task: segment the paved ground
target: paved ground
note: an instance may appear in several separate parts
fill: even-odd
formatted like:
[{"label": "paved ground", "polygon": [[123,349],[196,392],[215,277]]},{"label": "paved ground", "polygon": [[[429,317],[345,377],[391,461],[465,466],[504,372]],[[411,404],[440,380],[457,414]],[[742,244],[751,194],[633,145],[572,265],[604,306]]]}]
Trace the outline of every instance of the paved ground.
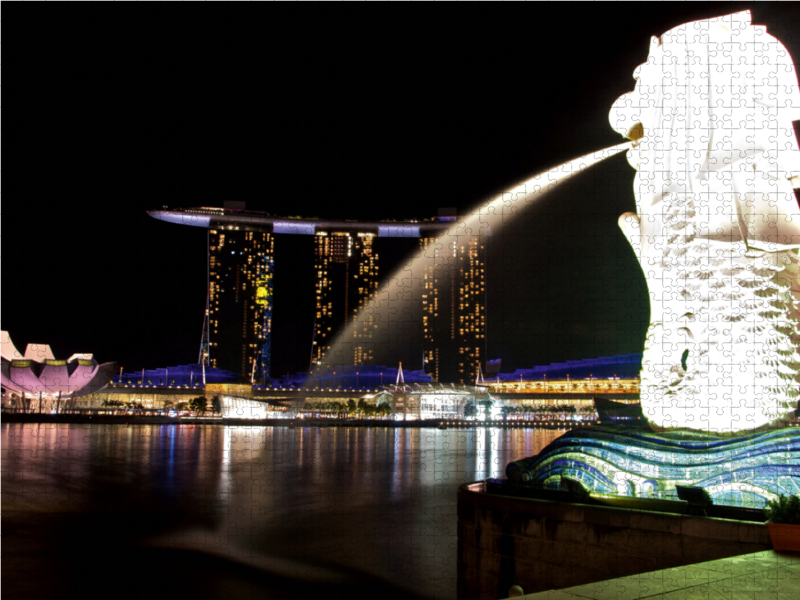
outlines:
[{"label": "paved ground", "polygon": [[546,591],[524,596],[524,600],[574,600],[590,598],[594,600],[636,600],[641,599],[668,600],[797,600],[800,596],[800,553],[768,551],[761,552],[625,577],[557,590]]}]

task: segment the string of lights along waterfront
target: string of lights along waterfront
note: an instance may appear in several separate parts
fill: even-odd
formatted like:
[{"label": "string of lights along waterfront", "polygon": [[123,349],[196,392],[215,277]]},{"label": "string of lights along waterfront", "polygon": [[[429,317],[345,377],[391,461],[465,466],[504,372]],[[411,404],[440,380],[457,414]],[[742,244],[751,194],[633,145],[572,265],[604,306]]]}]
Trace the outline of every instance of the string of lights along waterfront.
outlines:
[{"label": "string of lights along waterfront", "polygon": [[279,217],[266,213],[246,210],[244,202],[225,202],[222,208],[210,207],[152,210],[147,214],[163,222],[207,228],[208,279],[205,317],[198,363],[237,373],[239,377],[257,384],[269,380],[272,349],[272,315],[274,295],[282,292],[274,286],[275,247],[274,235],[305,235],[313,238],[315,260],[307,267],[314,270],[315,319],[310,351],[310,367],[321,365],[336,336],[360,314],[349,355],[340,359],[355,366],[374,363],[374,336],[379,325],[368,312],[362,311],[378,292],[380,278],[379,259],[375,244],[376,238],[418,238],[423,254],[429,258],[421,276],[422,296],[423,370],[435,380],[464,384],[474,382],[477,373],[486,369],[485,244],[479,240],[443,242],[437,237],[456,220],[456,209],[440,209],[438,216],[422,221],[340,221]]}]

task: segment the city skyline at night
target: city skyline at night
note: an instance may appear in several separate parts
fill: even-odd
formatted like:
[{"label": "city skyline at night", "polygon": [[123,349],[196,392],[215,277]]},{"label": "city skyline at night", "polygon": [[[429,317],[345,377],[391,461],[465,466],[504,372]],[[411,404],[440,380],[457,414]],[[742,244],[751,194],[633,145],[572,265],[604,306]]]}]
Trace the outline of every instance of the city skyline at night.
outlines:
[{"label": "city skyline at night", "polygon": [[[439,206],[455,206],[462,215],[487,198],[540,171],[621,140],[608,123],[609,106],[633,86],[632,72],[647,54],[649,38],[681,23],[721,13],[719,6],[608,6],[592,19],[574,18],[555,6],[539,7],[532,21],[544,25],[531,37],[522,22],[462,15],[457,26],[436,19],[418,28],[413,49],[398,32],[352,24],[346,36],[314,25],[311,32],[272,26],[251,49],[246,35],[230,47],[204,43],[216,36],[199,34],[176,46],[167,26],[144,42],[135,35],[87,28],[69,36],[24,22],[25,47],[19,118],[5,128],[14,153],[8,156],[14,202],[8,202],[7,217],[36,227],[25,241],[25,260],[13,259],[20,244],[9,236],[11,257],[4,266],[15,292],[6,294],[7,330],[22,345],[46,339],[62,354],[76,343],[131,370],[196,361],[207,296],[206,231],[156,222],[145,213],[157,206],[220,206],[225,199],[246,202],[250,210],[328,220],[409,220],[430,218]],[[633,210],[632,171],[622,154],[592,168],[505,224],[485,247],[485,356],[513,370],[536,364],[640,351],[647,325],[649,300],[642,272],[616,222],[620,214]],[[274,238],[274,282],[284,293],[273,298],[271,375],[307,370],[314,327],[315,301],[312,245],[289,235]],[[800,20],[796,4],[729,3],[722,13],[751,8],[754,20],[782,40],[797,62],[800,43],[792,25]],[[376,238],[381,274],[390,277],[418,247],[418,241]],[[376,347],[375,362],[422,368],[422,346]],[[285,50],[300,38],[319,61]],[[410,316],[409,327],[422,339],[422,313]],[[90,319],[107,323],[115,335],[84,326]]]},{"label": "city skyline at night", "polygon": [[461,600],[563,595],[727,594],[796,595],[800,560],[783,553],[800,487],[800,145],[800,2],[650,3],[472,3],[421,15],[417,5],[365,6],[281,4],[181,5],[181,15],[152,4],[87,4],[84,11],[16,3],[7,24],[6,170],[3,353],[2,501],[8,596],[109,595],[125,598],[273,596]]},{"label": "city skyline at night", "polygon": [[269,380],[272,342],[272,313],[274,301],[274,235],[301,235],[313,238],[313,262],[315,310],[309,369],[315,371],[332,363],[329,354],[335,341],[350,326],[351,341],[346,347],[346,355],[335,356],[335,364],[373,365],[382,321],[369,304],[375,301],[381,279],[376,243],[378,238],[418,238],[424,265],[420,276],[422,328],[423,370],[436,380],[464,384],[475,380],[485,367],[486,357],[485,241],[477,238],[444,241],[436,236],[458,220],[455,208],[440,208],[437,217],[406,222],[389,221],[369,222],[350,220],[335,222],[296,218],[288,219],[246,210],[246,203],[225,201],[223,206],[149,211],[150,216],[168,223],[208,228],[208,314],[205,321],[199,361],[213,367],[237,372],[241,379],[260,384]]}]

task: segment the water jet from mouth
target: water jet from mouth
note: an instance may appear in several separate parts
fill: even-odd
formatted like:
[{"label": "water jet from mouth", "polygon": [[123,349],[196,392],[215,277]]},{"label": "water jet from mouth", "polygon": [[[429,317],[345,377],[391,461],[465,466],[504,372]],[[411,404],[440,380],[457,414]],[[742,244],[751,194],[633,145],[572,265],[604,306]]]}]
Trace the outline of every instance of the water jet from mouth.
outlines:
[{"label": "water jet from mouth", "polygon": [[359,345],[382,355],[395,348],[399,340],[406,340],[422,353],[422,337],[418,318],[412,316],[419,313],[423,300],[424,271],[432,267],[441,273],[457,267],[452,250],[478,237],[482,243],[490,241],[493,228],[500,231],[505,223],[509,223],[529,206],[586,169],[631,147],[628,141],[599,151],[587,154],[540,173],[478,205],[466,217],[461,217],[425,248],[421,247],[383,284],[373,298],[356,314],[349,318],[346,327],[335,339],[320,364],[312,365],[312,374],[305,384],[306,388],[319,387],[321,378],[327,379],[334,372],[344,373],[344,369],[354,364],[354,349]]}]

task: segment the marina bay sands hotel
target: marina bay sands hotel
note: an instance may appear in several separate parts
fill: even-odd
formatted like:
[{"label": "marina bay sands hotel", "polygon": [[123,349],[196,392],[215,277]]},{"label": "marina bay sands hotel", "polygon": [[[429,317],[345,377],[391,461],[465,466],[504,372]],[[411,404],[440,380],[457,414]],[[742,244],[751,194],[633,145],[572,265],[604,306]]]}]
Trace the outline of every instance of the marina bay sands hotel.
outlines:
[{"label": "marina bay sands hotel", "polygon": [[[338,221],[277,217],[263,212],[247,211],[243,202],[225,202],[223,208],[170,209],[147,211],[150,216],[165,222],[208,229],[208,269],[207,306],[199,362],[240,374],[241,378],[258,384],[270,378],[272,313],[274,288],[274,235],[308,235],[314,238],[314,265],[316,304],[315,334],[311,356],[312,364],[320,364],[336,336],[377,293],[379,285],[379,258],[374,244],[376,238],[418,238],[425,256],[430,256],[421,274],[424,370],[437,381],[449,383],[473,383],[479,368],[485,369],[485,247],[478,237],[462,245],[435,243],[436,238],[456,220],[455,209],[440,209],[438,217],[424,221]],[[370,342],[377,327],[369,318],[358,322],[351,356],[340,359],[351,364],[371,364],[374,359],[374,343]]]}]

